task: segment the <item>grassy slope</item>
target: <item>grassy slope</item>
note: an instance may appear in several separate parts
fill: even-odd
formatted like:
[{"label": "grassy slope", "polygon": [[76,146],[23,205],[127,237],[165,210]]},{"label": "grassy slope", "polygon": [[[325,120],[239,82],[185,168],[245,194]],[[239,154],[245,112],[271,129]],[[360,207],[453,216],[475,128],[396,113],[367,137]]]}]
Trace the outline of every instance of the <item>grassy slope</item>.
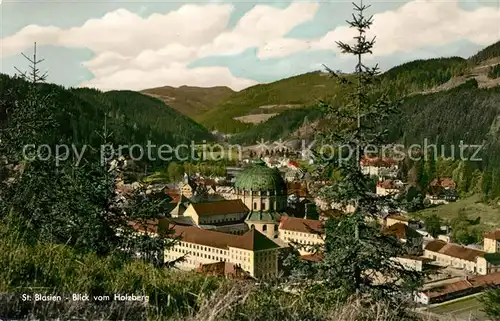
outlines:
[{"label": "grassy slope", "polygon": [[195,118],[203,114],[223,101],[229,98],[234,92],[233,90],[227,87],[220,86],[204,88],[200,87],[183,86],[176,88],[169,86],[163,86],[165,87],[160,87],[142,90],[141,93],[142,93],[158,98],[179,112],[192,118]]},{"label": "grassy slope", "polygon": [[251,124],[244,124],[233,119],[235,117],[243,116],[250,113],[255,109],[261,106],[276,104],[298,104],[306,106],[313,104],[317,98],[328,98],[335,99],[341,92],[341,88],[325,74],[317,72],[313,72],[293,77],[267,84],[262,84],[250,87],[234,94],[228,99],[210,111],[198,118],[198,120],[209,129],[215,128],[223,132],[238,132],[251,127]]},{"label": "grassy slope", "polygon": [[415,217],[424,217],[435,214],[447,220],[457,217],[458,213],[463,210],[465,214],[467,214],[469,218],[473,219],[477,217],[481,217],[481,224],[483,224],[490,229],[495,228],[500,228],[500,207],[498,206],[490,205],[482,203],[480,196],[472,196],[453,203],[430,208],[414,213]]}]

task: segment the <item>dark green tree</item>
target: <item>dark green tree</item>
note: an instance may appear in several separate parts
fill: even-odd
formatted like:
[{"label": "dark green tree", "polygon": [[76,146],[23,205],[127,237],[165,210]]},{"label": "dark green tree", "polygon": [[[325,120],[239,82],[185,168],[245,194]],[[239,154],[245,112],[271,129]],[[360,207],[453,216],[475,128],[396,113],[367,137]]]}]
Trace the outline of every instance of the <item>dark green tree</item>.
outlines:
[{"label": "dark green tree", "polygon": [[[23,74],[17,85],[1,99],[1,106],[7,110],[7,117],[0,124],[0,155],[6,155],[8,165],[3,165],[11,168],[0,189],[0,220],[17,217],[16,223],[27,241],[50,242],[67,244],[80,251],[90,251],[102,255],[113,253],[123,254],[123,231],[129,226],[128,221],[132,218],[141,217],[141,208],[147,208],[146,203],[126,210],[117,203],[115,192],[116,171],[110,168],[110,162],[101,162],[100,145],[112,144],[113,135],[107,129],[107,116],[103,117],[102,129],[94,127],[93,131],[100,133],[99,145],[89,145],[79,164],[73,156],[63,160],[55,155],[58,146],[72,146],[82,152],[83,145],[75,140],[74,132],[63,130],[68,121],[64,112],[55,108],[58,102],[51,93],[49,85],[43,83],[45,76],[41,75],[37,66],[42,60],[37,59],[35,50],[34,58],[29,60],[31,73]],[[43,144],[46,148],[37,150]]]},{"label": "dark green tree", "polygon": [[184,167],[175,162],[170,162],[167,168],[167,171],[170,182],[178,182],[182,177],[184,173]]},{"label": "dark green tree", "polygon": [[483,295],[479,297],[479,299],[483,304],[484,307],[483,310],[488,316],[491,320],[498,321],[500,320],[500,288],[495,288],[497,289],[491,289],[488,291]]},{"label": "dark green tree", "polygon": [[361,295],[367,304],[375,300],[382,300],[396,309],[420,284],[422,278],[419,273],[407,270],[393,259],[409,253],[409,249],[395,238],[384,233],[378,222],[382,209],[394,210],[400,205],[399,201],[390,196],[380,197],[373,193],[371,178],[361,172],[360,161],[367,146],[380,146],[386,142],[386,132],[382,129],[389,118],[397,112],[398,104],[389,101],[386,95],[376,91],[378,69],[365,66],[362,59],[364,55],[371,53],[376,39],[367,40],[366,32],[372,24],[372,17],[366,19],[365,12],[369,6],[354,4],[353,21],[348,21],[349,25],[357,30],[356,42],[353,46],[342,42],[337,43],[342,52],[353,55],[357,60],[354,74],[346,77],[337,74],[326,66],[328,72],[350,90],[346,103],[338,107],[322,100],[322,107],[330,112],[328,118],[333,124],[340,122],[344,125],[318,134],[318,141],[343,147],[345,158],[330,160],[318,160],[325,169],[338,168],[341,178],[333,184],[322,189],[320,193],[328,202],[338,204],[343,207],[354,206],[354,212],[337,217],[330,217],[324,224],[324,246],[312,247],[323,258],[319,262],[307,263],[291,258],[289,264],[295,266],[294,281],[302,279],[307,283],[304,287],[316,296],[321,296],[324,300],[346,298],[352,295]]},{"label": "dark green tree", "polygon": [[431,236],[435,238],[436,237],[440,234],[441,234],[441,227],[443,223],[441,218],[435,214],[434,214],[424,218],[424,222],[426,230]]}]

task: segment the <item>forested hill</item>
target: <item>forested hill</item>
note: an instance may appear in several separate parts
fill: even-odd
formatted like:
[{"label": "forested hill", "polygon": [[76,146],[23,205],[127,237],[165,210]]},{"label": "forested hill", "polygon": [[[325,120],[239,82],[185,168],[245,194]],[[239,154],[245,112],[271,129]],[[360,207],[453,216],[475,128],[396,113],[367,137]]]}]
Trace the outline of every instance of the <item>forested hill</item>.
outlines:
[{"label": "forested hill", "polygon": [[487,60],[500,57],[500,41],[497,42],[483,49],[476,54],[472,56],[468,59],[470,63],[474,64],[478,64]]},{"label": "forested hill", "polygon": [[[102,141],[102,133],[106,124],[107,132],[111,134],[110,141],[116,144],[146,144],[148,140],[156,144],[169,144],[174,145],[191,141],[211,140],[212,136],[204,127],[166,105],[160,100],[132,91],[114,91],[104,93],[95,89],[79,88],[72,88],[68,89],[61,86],[50,84],[40,84],[41,92],[50,96],[50,103],[55,105],[57,126],[58,130],[52,134],[56,137],[79,144],[99,145]],[[24,80],[6,75],[0,73],[0,90],[3,94],[0,106],[0,123],[8,121],[6,110],[14,108],[17,101],[26,97],[29,87]]]},{"label": "forested hill", "polygon": [[[326,73],[317,71],[292,77],[267,84],[262,84],[250,87],[234,94],[226,100],[197,119],[206,127],[228,133],[237,133],[242,132],[252,127],[253,125],[239,121],[242,116],[253,115],[260,113],[279,113],[284,109],[280,106],[293,105],[300,107],[308,107],[316,105],[319,98],[329,100],[336,104],[342,103],[342,99],[345,97],[346,87],[341,86]],[[380,76],[382,90],[388,91],[391,95],[399,97],[415,92],[425,91],[446,82],[455,75],[464,71],[467,65],[467,60],[457,57],[443,58],[413,61],[393,68]]]},{"label": "forested hill", "polygon": [[141,93],[160,99],[173,108],[183,114],[195,119],[199,116],[205,113],[223,101],[228,99],[235,92],[231,89],[223,86],[207,87],[181,86],[177,88],[169,86],[163,86],[165,87],[160,87],[142,90]]}]

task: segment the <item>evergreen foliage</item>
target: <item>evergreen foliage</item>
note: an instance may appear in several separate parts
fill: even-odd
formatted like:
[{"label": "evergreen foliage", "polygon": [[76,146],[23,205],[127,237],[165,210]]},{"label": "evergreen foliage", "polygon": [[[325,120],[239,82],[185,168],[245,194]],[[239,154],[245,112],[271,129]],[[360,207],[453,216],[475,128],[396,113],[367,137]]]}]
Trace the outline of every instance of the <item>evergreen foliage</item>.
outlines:
[{"label": "evergreen foliage", "polygon": [[488,77],[494,79],[499,78],[500,76],[500,64],[497,64],[497,65],[490,67],[489,71],[488,72]]},{"label": "evergreen foliage", "polygon": [[479,51],[479,52],[472,56],[468,59],[470,63],[474,64],[478,64],[489,59],[500,57],[500,41],[499,41],[495,43]]},{"label": "evergreen foliage", "polygon": [[[395,308],[410,299],[414,290],[420,285],[421,279],[420,273],[405,269],[394,258],[410,253],[412,249],[395,238],[384,233],[377,219],[383,209],[396,209],[401,202],[390,197],[379,197],[372,192],[371,178],[363,174],[359,165],[365,147],[369,145],[379,146],[385,141],[384,132],[378,129],[397,109],[397,105],[389,100],[386,95],[374,97],[373,88],[377,80],[378,69],[365,66],[362,59],[364,55],[371,53],[375,40],[366,40],[366,32],[372,24],[372,17],[366,18],[364,13],[368,6],[354,4],[355,14],[349,24],[359,32],[354,45],[337,42],[343,53],[351,54],[358,59],[354,75],[347,79],[327,68],[330,74],[351,88],[346,103],[338,108],[323,101],[323,106],[328,109],[332,126],[330,131],[320,134],[321,142],[344,146],[348,146],[352,155],[345,161],[338,160],[328,161],[323,165],[327,168],[333,166],[339,168],[340,178],[334,184],[323,188],[321,193],[328,202],[339,204],[344,208],[349,205],[354,206],[354,212],[337,217],[332,217],[325,221],[324,233],[324,246],[313,247],[323,259],[318,262],[304,262],[292,256],[287,263],[293,266],[292,279],[300,283],[303,288],[327,300],[344,299],[358,294],[367,302],[382,301]],[[341,121],[345,126],[339,128],[334,120]]]},{"label": "evergreen foliage", "polygon": [[[111,170],[109,162],[113,157],[104,162],[100,153],[100,145],[122,142],[126,137],[116,137],[109,130],[107,121],[98,119],[102,112],[85,101],[78,99],[69,91],[42,83],[43,79],[35,74],[28,80],[5,77],[4,88],[7,94],[2,97],[1,106],[6,116],[0,124],[0,154],[4,156],[2,167],[5,174],[0,190],[0,220],[8,221],[19,230],[24,231],[23,236],[28,243],[47,242],[67,244],[79,251],[105,255],[115,252],[125,256],[142,253],[136,249],[146,246],[150,249],[153,243],[157,250],[169,244],[134,237],[134,232],[128,224],[129,220],[144,220],[153,218],[159,213],[158,209],[165,200],[153,200],[143,194],[136,194],[127,205],[117,206],[115,195],[116,170]],[[82,151],[84,146],[88,147],[78,163],[74,156],[62,161],[54,153],[62,144]],[[43,144],[46,148],[37,150],[24,148],[30,144],[36,147]],[[37,60],[33,58],[30,62],[35,72]],[[102,129],[96,125],[104,121]],[[171,232],[165,230],[165,236]]]}]

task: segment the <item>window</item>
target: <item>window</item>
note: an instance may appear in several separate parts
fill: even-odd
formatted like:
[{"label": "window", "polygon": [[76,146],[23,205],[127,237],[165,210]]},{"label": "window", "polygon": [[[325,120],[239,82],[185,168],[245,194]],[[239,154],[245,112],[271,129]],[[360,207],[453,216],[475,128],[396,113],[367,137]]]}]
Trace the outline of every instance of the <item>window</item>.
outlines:
[{"label": "window", "polygon": [[274,225],[274,230],[275,232],[278,231],[278,225]]},{"label": "window", "polygon": [[254,210],[258,209],[257,208],[257,202],[254,202],[253,207]]},{"label": "window", "polygon": [[267,231],[267,225],[263,225],[262,230],[263,231]]}]

